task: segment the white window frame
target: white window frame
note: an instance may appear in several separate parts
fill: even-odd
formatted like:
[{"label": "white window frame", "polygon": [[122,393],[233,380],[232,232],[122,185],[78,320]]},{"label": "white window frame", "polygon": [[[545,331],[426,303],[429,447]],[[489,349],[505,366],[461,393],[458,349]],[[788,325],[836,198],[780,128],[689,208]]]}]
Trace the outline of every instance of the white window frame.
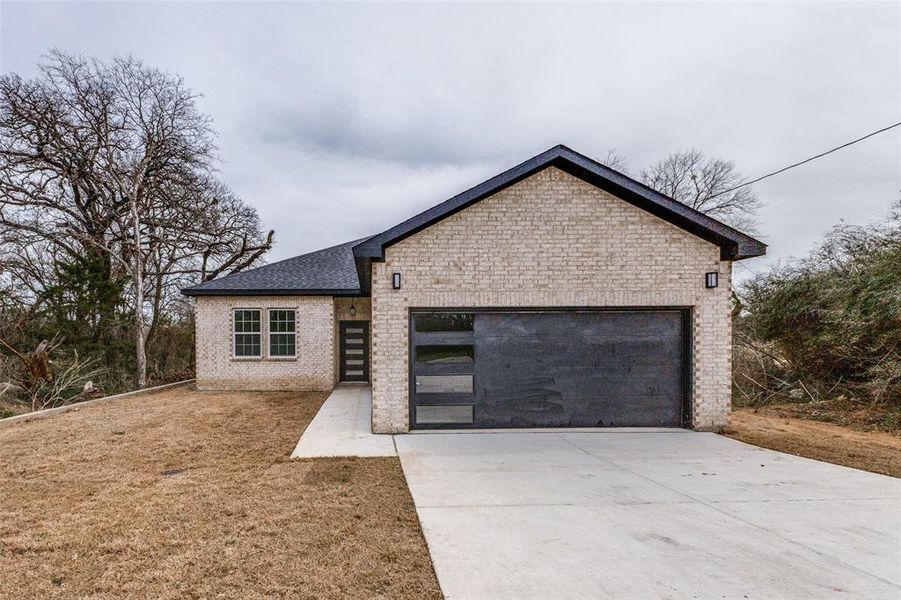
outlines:
[{"label": "white window frame", "polygon": [[[298,311],[296,307],[269,307],[267,311],[266,329],[267,333],[266,338],[266,349],[267,357],[271,360],[293,360],[297,358],[297,345]],[[294,332],[275,332],[271,331],[271,313],[274,311],[285,311],[294,313]],[[271,338],[273,334],[278,335],[293,335],[294,339],[294,354],[290,355],[272,355],[271,350]]]},{"label": "white window frame", "polygon": [[[263,321],[262,316],[264,312],[262,308],[254,307],[234,307],[231,312],[231,329],[232,333],[231,346],[231,355],[234,360],[259,360],[263,358],[263,341],[265,338],[263,331]],[[258,333],[240,332],[236,332],[235,321],[237,311],[255,311],[259,313],[260,330]],[[237,335],[260,335],[260,353],[257,355],[236,355],[236,349]]]}]

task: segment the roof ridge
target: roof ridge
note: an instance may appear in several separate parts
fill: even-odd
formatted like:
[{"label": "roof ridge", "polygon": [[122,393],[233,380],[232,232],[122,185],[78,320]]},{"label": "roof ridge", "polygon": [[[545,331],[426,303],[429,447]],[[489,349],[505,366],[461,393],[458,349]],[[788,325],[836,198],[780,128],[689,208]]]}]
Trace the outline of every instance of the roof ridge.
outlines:
[{"label": "roof ridge", "polygon": [[218,278],[201,283],[190,287],[197,287],[213,281],[222,281],[230,277],[248,273],[256,270],[270,267],[312,255],[317,254],[349,245],[355,245],[367,240],[375,236],[370,236],[364,238],[342,243],[282,259],[274,262],[261,265],[243,271],[233,272]]},{"label": "roof ridge", "polygon": [[724,260],[737,260],[763,254],[766,247],[764,243],[704,213],[655,190],[625,174],[562,144],[558,144],[384,231],[355,246],[353,250],[357,258],[383,259],[385,248],[443,219],[540,171],[553,166],[561,169],[673,224],[719,246]]}]

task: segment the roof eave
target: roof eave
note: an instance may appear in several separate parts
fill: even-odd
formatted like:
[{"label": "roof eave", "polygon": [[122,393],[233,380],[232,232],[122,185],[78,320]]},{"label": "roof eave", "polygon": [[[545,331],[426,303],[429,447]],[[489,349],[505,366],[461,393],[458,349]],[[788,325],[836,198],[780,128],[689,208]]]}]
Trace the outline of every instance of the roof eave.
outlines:
[{"label": "roof eave", "polygon": [[182,288],[181,293],[185,296],[191,297],[204,296],[360,296],[364,295],[361,289],[301,289],[279,288],[272,289],[258,288],[234,289],[210,289]]},{"label": "roof eave", "polygon": [[729,260],[736,261],[765,255],[768,245],[753,238],[750,238],[738,244],[734,255],[728,258],[724,258],[724,260]]}]

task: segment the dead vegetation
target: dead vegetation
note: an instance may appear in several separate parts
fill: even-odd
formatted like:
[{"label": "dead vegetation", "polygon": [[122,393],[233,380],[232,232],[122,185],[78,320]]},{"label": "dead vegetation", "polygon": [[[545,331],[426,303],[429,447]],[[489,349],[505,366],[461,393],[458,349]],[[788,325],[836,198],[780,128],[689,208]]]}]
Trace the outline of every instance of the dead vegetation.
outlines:
[{"label": "dead vegetation", "polygon": [[326,394],[270,393],[210,393],[182,388],[93,407],[0,430],[0,597],[184,598],[215,597],[247,598],[262,597],[334,598],[357,597],[440,597],[440,593],[399,462],[395,459],[340,459],[293,461],[286,457]]},{"label": "dead vegetation", "polygon": [[[734,322],[734,399],[737,407],[791,406],[795,416],[844,422],[857,426],[864,423],[881,430],[901,432],[901,201],[895,203],[887,221],[862,227],[846,225],[835,227],[820,246],[805,259],[790,261],[744,283],[739,290]],[[877,415],[882,422],[872,422]]]},{"label": "dead vegetation", "polygon": [[[19,400],[19,404],[26,404],[32,412],[65,405],[90,398],[94,392],[93,379],[102,373],[97,359],[82,360],[76,349],[71,360],[60,360],[59,350],[62,340],[58,335],[49,340],[42,340],[33,351],[20,352],[0,337],[0,345],[12,353],[18,360],[18,368],[9,369],[12,373],[11,381],[0,381],[0,397],[7,396],[11,401]],[[4,402],[0,407],[0,418],[7,416],[3,408],[8,402]],[[21,406],[16,410],[10,412],[24,412]]]},{"label": "dead vegetation", "polygon": [[724,431],[724,435],[751,444],[787,453],[901,478],[901,436],[883,432],[864,432],[832,424],[771,414],[763,414],[763,410],[739,409],[732,412],[729,427]]}]

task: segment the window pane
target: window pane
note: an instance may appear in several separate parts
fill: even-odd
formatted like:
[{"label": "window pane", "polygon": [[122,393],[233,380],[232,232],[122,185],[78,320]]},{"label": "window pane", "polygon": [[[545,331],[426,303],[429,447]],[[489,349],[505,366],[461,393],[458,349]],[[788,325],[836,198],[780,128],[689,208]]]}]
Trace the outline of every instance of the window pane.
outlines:
[{"label": "window pane", "polygon": [[260,334],[235,334],[235,356],[240,357],[244,356],[257,357],[261,355],[261,349]]},{"label": "window pane", "polygon": [[473,393],[473,375],[436,375],[432,376],[420,375],[415,378],[416,393],[420,394],[443,393]]},{"label": "window pane", "polygon": [[430,313],[428,314],[419,314],[415,315],[415,330],[418,332],[465,332],[473,330],[474,313]]},{"label": "window pane", "polygon": [[470,405],[457,405],[453,406],[416,406],[416,420],[417,424],[436,424],[447,423],[468,424],[473,422],[473,407]]},{"label": "window pane", "polygon": [[289,334],[279,333],[277,334],[270,334],[270,356],[295,356],[295,335],[292,333]]},{"label": "window pane", "polygon": [[260,310],[235,310],[234,317],[235,333],[258,333],[261,331]]},{"label": "window pane", "polygon": [[295,331],[295,310],[269,310],[270,332],[289,333]]},{"label": "window pane", "polygon": [[416,347],[415,353],[416,357],[416,362],[422,364],[473,364],[474,360],[474,353],[472,345],[421,345]]}]

